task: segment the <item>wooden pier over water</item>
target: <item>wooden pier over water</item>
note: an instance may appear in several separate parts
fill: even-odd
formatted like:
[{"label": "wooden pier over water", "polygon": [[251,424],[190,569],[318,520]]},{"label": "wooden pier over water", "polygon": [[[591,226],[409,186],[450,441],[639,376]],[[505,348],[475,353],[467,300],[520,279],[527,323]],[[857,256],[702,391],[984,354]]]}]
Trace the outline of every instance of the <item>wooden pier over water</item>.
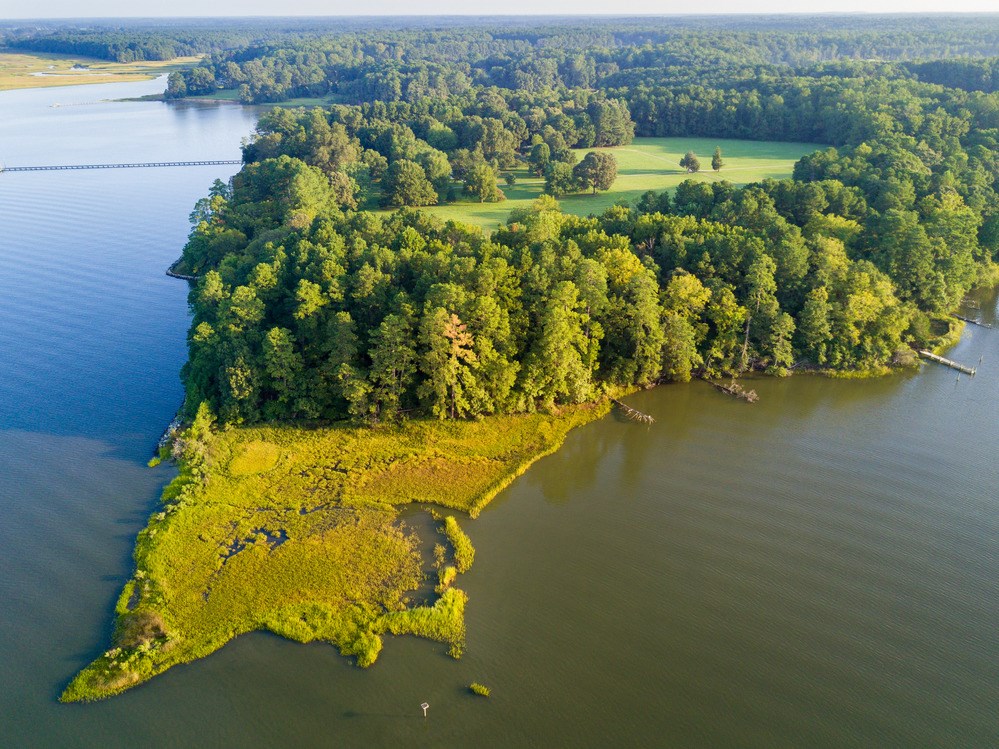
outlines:
[{"label": "wooden pier over water", "polygon": [[22,166],[8,167],[0,165],[0,173],[13,172],[82,170],[105,169],[157,168],[220,165],[240,165],[242,160],[205,160],[203,161],[184,161],[162,162],[103,164],[58,165]]},{"label": "wooden pier over water", "polygon": [[919,350],[919,355],[924,358],[947,366],[969,375],[973,377],[976,373],[976,369],[935,354],[926,350]]}]

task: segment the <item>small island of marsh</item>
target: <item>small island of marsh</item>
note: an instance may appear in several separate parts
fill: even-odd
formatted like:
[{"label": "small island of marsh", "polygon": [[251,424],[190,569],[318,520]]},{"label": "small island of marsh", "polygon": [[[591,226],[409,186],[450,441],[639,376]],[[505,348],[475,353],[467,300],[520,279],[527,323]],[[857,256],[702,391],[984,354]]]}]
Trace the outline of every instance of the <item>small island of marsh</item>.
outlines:
[{"label": "small island of marsh", "polygon": [[[834,70],[804,62],[779,77],[700,62],[705,87],[672,69],[596,61],[586,48],[552,62],[550,46],[540,44],[503,66],[467,50],[470,75],[435,61],[401,67],[381,59],[342,67],[335,83],[319,69],[311,88],[337,100],[326,108],[273,109],[243,148],[244,166],[230,183],[216,182],[191,215],[193,231],[173,272],[193,279],[183,428],[171,443],[181,471],[135,547],[136,572],[120,596],[112,646],[68,685],[64,700],[96,699],[122,691],[170,667],[211,653],[242,632],[265,629],[299,641],[328,641],[363,666],[374,663],[386,634],[416,634],[442,643],[457,657],[465,645],[461,578],[475,554],[462,525],[536,458],[556,450],[569,430],[607,413],[611,398],[630,389],[701,378],[731,380],[753,374],[785,376],[798,370],[864,377],[915,364],[914,351],[952,341],[958,327],[951,317],[971,287],[994,282],[999,241],[999,159],[993,107],[966,92],[919,81],[917,69],[843,61]],[[284,65],[288,56],[257,49],[269,66],[224,52],[170,79],[170,99],[239,88],[246,101],[282,101],[311,91],[274,88],[266,73]],[[399,509],[410,504],[431,508],[435,552],[421,555],[420,524]],[[434,56],[434,39],[405,40],[411,61]],[[891,79],[890,95],[872,80]]]}]

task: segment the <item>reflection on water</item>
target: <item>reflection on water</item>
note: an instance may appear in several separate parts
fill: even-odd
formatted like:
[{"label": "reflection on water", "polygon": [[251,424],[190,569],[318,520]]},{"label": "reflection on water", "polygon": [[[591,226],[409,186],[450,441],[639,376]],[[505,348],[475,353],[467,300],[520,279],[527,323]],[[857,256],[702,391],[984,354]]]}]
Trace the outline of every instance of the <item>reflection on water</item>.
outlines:
[{"label": "reflection on water", "polygon": [[[180,667],[119,698],[89,706],[59,706],[54,699],[73,673],[107,645],[113,603],[131,568],[132,545],[171,471],[144,467],[153,444],[182,397],[177,374],[185,356],[186,286],[162,275],[183,244],[190,208],[220,172],[197,169],[0,175],[0,546],[5,625],[0,631],[4,746],[380,746],[394,742],[409,746],[996,746],[999,696],[999,507],[995,453],[999,438],[999,331],[970,327],[952,358],[982,366],[973,380],[929,364],[917,373],[860,382],[808,377],[754,380],[761,402],[750,406],[698,382],[637,393],[628,402],[657,418],[652,428],[612,416],[571,434],[563,450],[540,461],[473,522],[462,523],[478,549],[475,566],[461,584],[469,593],[467,654],[455,663],[441,645],[411,638],[389,638],[377,665],[362,672],[321,643],[305,646],[262,633],[241,637],[204,661]],[[233,158],[253,119],[239,106],[86,103],[157,90],[151,83],[0,93],[0,158],[10,164]],[[995,294],[981,296],[984,319],[995,321]],[[492,687],[488,701],[468,694],[472,680]],[[416,509],[407,522],[429,534],[426,516]]]}]

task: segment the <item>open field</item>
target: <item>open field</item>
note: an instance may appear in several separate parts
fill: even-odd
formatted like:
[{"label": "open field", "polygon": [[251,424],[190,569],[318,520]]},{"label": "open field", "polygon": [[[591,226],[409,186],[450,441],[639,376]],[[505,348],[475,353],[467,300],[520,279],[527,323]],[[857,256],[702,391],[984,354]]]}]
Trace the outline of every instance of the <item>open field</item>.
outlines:
[{"label": "open field", "polygon": [[147,80],[172,71],[190,67],[199,62],[197,57],[176,58],[168,61],[147,61],[131,63],[114,63],[103,60],[78,56],[41,53],[27,53],[4,49],[0,53],[0,91],[16,89]]},{"label": "open field", "polygon": [[[737,184],[746,184],[764,179],[790,177],[795,162],[801,157],[822,147],[815,144],[747,141],[703,138],[636,138],[631,145],[600,149],[576,149],[580,158],[591,150],[604,151],[614,154],[618,164],[618,177],[611,190],[594,195],[584,194],[565,196],[559,199],[563,211],[579,215],[598,214],[608,207],[622,201],[635,202],[645,191],[671,189],[685,179],[709,181],[727,180]],[[514,171],[518,183],[512,188],[499,182],[508,199],[500,203],[456,203],[422,209],[439,216],[491,229],[505,221],[511,210],[527,206],[542,193],[543,181],[521,169]],[[701,159],[702,171],[690,175],[677,164],[689,149]],[[710,160],[715,147],[721,147],[725,165],[719,173],[710,171]]]},{"label": "open field", "polygon": [[[481,508],[539,457],[555,452],[571,429],[607,414],[608,402],[563,408],[558,414],[495,416],[477,421],[412,420],[399,425],[308,427],[285,425],[229,429],[216,434],[197,426],[177,438],[183,454],[180,474],[163,492],[164,505],[138,537],[135,553],[136,572],[119,596],[113,646],[75,678],[62,697],[63,701],[93,700],[119,693],[175,665],[208,655],[242,632],[265,629],[301,642],[326,641],[364,667],[376,661],[384,633],[416,635],[448,644],[451,655],[460,656],[464,643],[464,593],[451,583],[471,566],[474,550],[455,517],[412,510],[400,516],[400,507],[414,503],[445,507],[476,516]],[[435,546],[432,561],[424,551],[431,544]],[[434,576],[439,584],[423,584]]]}]

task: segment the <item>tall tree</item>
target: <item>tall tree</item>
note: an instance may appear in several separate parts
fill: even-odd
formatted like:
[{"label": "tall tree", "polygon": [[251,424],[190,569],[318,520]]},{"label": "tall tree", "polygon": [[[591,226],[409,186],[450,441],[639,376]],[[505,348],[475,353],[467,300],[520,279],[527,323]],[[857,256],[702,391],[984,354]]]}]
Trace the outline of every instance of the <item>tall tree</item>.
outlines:
[{"label": "tall tree", "polygon": [[473,347],[474,341],[465,324],[453,313],[448,313],[443,307],[437,307],[425,314],[420,330],[420,340],[425,349],[421,362],[421,368],[427,378],[421,387],[421,393],[429,405],[433,415],[440,419],[455,418],[468,414],[470,409],[470,399],[477,387],[473,367],[477,360]]},{"label": "tall tree", "polygon": [[499,202],[505,200],[505,196],[497,184],[497,173],[489,164],[482,162],[472,167],[467,173],[464,180],[465,190],[469,195],[481,202]]},{"label": "tall tree", "polygon": [[579,403],[589,398],[592,392],[591,369],[586,362],[589,346],[584,330],[586,322],[579,309],[578,289],[571,281],[564,281],[557,285],[545,303],[540,319],[539,336],[526,356],[521,379],[522,387],[528,400],[525,405],[532,411],[534,407],[551,408],[559,402]]},{"label": "tall tree", "polygon": [[798,332],[800,339],[802,351],[818,365],[824,365],[827,361],[827,348],[832,336],[830,324],[830,316],[829,293],[825,286],[819,286],[808,293],[804,306],[798,316]]},{"label": "tall tree", "polygon": [[400,159],[391,163],[383,183],[384,194],[383,203],[388,207],[411,206],[423,206],[436,205],[438,201],[438,195],[423,169],[420,165],[412,161],[404,159]]},{"label": "tall tree", "polygon": [[579,185],[583,187],[591,187],[594,195],[598,189],[608,191],[617,177],[617,163],[613,155],[605,152],[588,152],[580,163],[575,166],[572,171],[573,176]]},{"label": "tall tree", "polygon": [[569,164],[555,161],[550,163],[545,175],[545,192],[554,197],[559,197],[574,191],[577,189],[577,183],[573,173],[573,169]]},{"label": "tall tree", "polygon": [[391,419],[398,413],[403,396],[416,371],[416,352],[411,314],[388,314],[372,336],[369,354],[371,361],[368,378],[371,385],[370,398],[375,409],[375,417],[382,419]]},{"label": "tall tree", "polygon": [[722,153],[720,147],[716,147],[711,162],[711,168],[716,172],[720,171],[724,165],[724,162],[722,158]]},{"label": "tall tree", "polygon": [[700,161],[692,151],[688,151],[680,160],[679,165],[680,166],[690,173],[698,172],[700,169]]},{"label": "tall tree", "polygon": [[544,175],[551,160],[551,149],[547,143],[543,142],[534,145],[531,150],[528,158],[528,162],[532,171],[539,177]]}]

